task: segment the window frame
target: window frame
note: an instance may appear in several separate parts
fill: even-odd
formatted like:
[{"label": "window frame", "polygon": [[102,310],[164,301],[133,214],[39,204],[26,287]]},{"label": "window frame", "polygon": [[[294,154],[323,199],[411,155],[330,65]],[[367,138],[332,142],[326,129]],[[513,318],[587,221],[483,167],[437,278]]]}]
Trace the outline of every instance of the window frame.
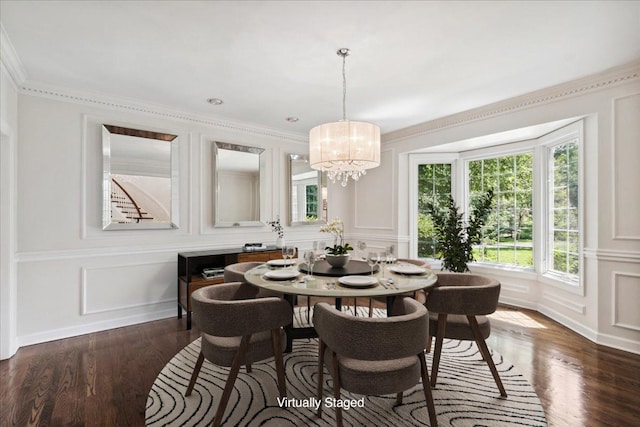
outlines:
[{"label": "window frame", "polygon": [[[520,154],[526,152],[533,152],[533,267],[522,267],[514,265],[480,262],[476,261],[469,266],[474,270],[491,272],[498,270],[508,274],[512,273],[553,285],[575,294],[584,295],[584,233],[585,229],[584,218],[585,207],[584,200],[584,168],[585,164],[584,153],[584,119],[579,119],[572,123],[534,139],[505,143],[457,153],[409,153],[410,176],[409,180],[410,226],[410,256],[417,257],[418,234],[417,224],[418,194],[417,166],[421,164],[451,163],[452,178],[451,176],[452,195],[459,205],[464,207],[466,220],[469,212],[469,201],[468,162],[472,161]],[[578,150],[578,181],[579,185],[578,196],[578,216],[579,240],[578,244],[579,270],[577,278],[550,271],[549,216],[550,209],[549,196],[549,148],[570,141],[577,138]],[[436,270],[441,264],[440,260],[428,258]]]},{"label": "window frame", "polygon": [[[440,164],[451,164],[451,195],[455,198],[458,180],[457,168],[459,157],[459,153],[411,153],[409,156],[409,187],[410,221],[409,227],[410,233],[410,257],[414,258],[418,258],[418,217],[417,213],[418,207],[418,176],[417,171],[419,165]],[[432,258],[424,258],[429,260],[433,269],[439,269],[441,265],[441,260]]]},{"label": "window frame", "polygon": [[[541,168],[544,179],[543,186],[544,197],[542,201],[541,219],[544,223],[544,238],[542,243],[543,253],[538,265],[541,276],[547,282],[554,284],[559,283],[565,289],[572,291],[579,290],[583,293],[584,271],[584,208],[584,121],[577,122],[559,129],[540,138],[540,144],[539,148],[541,160]],[[551,154],[552,148],[577,139],[578,153],[578,247],[579,268],[577,277],[568,274],[564,274],[553,270],[553,244],[552,240],[553,226],[551,219],[552,212],[551,207],[551,198],[553,197],[550,174],[552,173],[551,163],[553,159]]]},{"label": "window frame", "polygon": [[537,201],[536,198],[536,150],[536,139],[527,140],[497,145],[489,147],[468,151],[461,154],[461,159],[464,163],[462,180],[464,184],[461,196],[462,204],[465,208],[465,220],[468,220],[470,200],[469,193],[469,162],[473,161],[491,159],[499,157],[513,156],[525,153],[533,153],[533,194],[532,207],[534,220],[533,225],[533,266],[529,267],[524,267],[516,265],[484,262],[480,261],[476,261],[474,265],[480,267],[484,267],[508,271],[515,271],[531,273],[536,271],[536,254],[538,250],[536,246],[536,234],[537,225],[535,221]]}]

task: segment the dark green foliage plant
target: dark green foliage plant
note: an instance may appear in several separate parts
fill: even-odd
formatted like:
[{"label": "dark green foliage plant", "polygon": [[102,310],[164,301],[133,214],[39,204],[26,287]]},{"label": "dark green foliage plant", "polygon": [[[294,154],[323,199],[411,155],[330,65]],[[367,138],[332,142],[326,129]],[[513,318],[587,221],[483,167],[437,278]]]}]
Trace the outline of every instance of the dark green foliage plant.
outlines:
[{"label": "dark green foliage plant", "polygon": [[465,272],[469,271],[467,264],[474,260],[473,253],[473,246],[481,243],[482,229],[490,212],[494,195],[492,190],[488,190],[485,194],[478,198],[473,202],[468,224],[464,223],[464,215],[457,207],[453,198],[449,195],[448,205],[444,208],[435,202],[427,202],[426,211],[432,218],[436,243],[436,251],[443,262],[443,269],[453,272]]}]

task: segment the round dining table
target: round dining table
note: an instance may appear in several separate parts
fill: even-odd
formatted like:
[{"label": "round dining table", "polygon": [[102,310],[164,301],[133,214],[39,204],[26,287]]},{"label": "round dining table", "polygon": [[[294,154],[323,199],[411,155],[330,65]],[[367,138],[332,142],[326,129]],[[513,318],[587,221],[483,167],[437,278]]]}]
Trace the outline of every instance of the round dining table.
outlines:
[{"label": "round dining table", "polygon": [[[281,294],[294,307],[298,296],[317,297],[325,297],[335,299],[336,308],[340,311],[342,298],[359,298],[386,297],[387,315],[392,315],[392,309],[395,299],[400,295],[428,288],[437,282],[437,277],[431,270],[404,264],[382,264],[373,266],[373,275],[369,265],[365,261],[351,260],[344,268],[333,268],[324,260],[314,263],[312,276],[308,265],[300,261],[288,266],[281,260],[260,265],[246,272],[245,279],[248,283],[269,291]],[[294,327],[292,323],[285,327],[287,338],[287,352],[291,351],[292,339],[313,338],[317,336],[313,327]]]}]

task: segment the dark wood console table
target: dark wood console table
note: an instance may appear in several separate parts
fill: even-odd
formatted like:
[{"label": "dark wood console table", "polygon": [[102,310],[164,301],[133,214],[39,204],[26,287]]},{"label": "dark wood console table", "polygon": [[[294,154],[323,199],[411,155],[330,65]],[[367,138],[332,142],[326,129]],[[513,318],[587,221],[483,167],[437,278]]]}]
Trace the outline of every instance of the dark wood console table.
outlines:
[{"label": "dark wood console table", "polygon": [[202,276],[203,269],[207,268],[222,269],[228,265],[241,262],[266,262],[270,260],[282,258],[282,251],[274,246],[268,246],[267,250],[255,251],[245,251],[241,248],[178,253],[178,279],[177,283],[178,301],[178,319],[182,319],[182,309],[186,311],[187,324],[186,328],[191,330],[191,316],[192,312],[190,296],[193,291],[206,286],[224,283],[223,274],[207,279]]}]

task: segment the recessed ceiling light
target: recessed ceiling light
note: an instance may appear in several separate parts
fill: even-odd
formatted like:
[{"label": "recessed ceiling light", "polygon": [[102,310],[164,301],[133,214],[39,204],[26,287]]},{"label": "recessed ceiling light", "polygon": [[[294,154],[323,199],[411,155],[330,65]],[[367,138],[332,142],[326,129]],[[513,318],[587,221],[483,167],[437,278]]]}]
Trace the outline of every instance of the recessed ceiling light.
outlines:
[{"label": "recessed ceiling light", "polygon": [[299,118],[294,116],[290,116],[285,119],[286,121],[294,123],[299,121]]},{"label": "recessed ceiling light", "polygon": [[219,105],[223,104],[223,100],[222,100],[218,98],[210,98],[206,100],[208,101],[207,102],[213,105]]}]

